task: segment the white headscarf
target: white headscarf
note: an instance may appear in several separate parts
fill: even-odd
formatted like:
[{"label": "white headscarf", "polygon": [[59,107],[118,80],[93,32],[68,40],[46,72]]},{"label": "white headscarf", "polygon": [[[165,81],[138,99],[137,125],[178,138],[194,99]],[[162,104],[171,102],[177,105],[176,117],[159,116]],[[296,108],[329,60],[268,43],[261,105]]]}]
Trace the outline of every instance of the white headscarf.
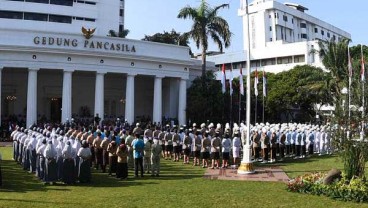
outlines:
[{"label": "white headscarf", "polygon": [[72,147],[69,141],[68,141],[65,146],[62,152],[62,157],[63,155],[64,159],[71,159],[73,158],[73,154]]},{"label": "white headscarf", "polygon": [[51,141],[49,141],[44,151],[44,157],[49,158],[55,158],[57,156],[57,152],[54,146]]}]

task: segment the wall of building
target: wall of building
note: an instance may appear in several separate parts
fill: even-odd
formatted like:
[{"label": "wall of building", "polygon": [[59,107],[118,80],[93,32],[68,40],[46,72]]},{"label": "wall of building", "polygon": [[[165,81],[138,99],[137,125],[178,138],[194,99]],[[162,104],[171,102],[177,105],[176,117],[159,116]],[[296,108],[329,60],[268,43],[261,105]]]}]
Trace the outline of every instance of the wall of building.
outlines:
[{"label": "wall of building", "polygon": [[43,21],[12,19],[0,18],[0,28],[27,30],[33,30],[36,28],[41,31],[80,34],[82,27],[91,28],[91,29],[96,28],[95,34],[103,36],[107,35],[109,30],[119,31],[119,22],[120,0],[99,1],[95,0],[88,0],[88,2],[96,3],[94,4],[96,5],[83,3],[73,2],[73,6],[67,6],[51,4],[28,2],[0,0],[0,11],[8,11],[25,12],[42,14],[53,15],[59,15],[72,17],[72,23],[62,23]]}]

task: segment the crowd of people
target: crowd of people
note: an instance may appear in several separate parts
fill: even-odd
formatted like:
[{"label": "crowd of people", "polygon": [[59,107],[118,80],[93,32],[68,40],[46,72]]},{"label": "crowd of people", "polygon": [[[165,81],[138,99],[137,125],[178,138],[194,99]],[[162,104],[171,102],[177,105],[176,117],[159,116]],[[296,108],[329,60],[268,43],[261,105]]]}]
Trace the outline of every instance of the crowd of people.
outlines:
[{"label": "crowd of people", "polygon": [[[142,177],[146,174],[156,177],[160,177],[160,159],[164,159],[200,167],[213,169],[235,167],[239,165],[243,147],[246,143],[246,128],[242,122],[239,127],[236,123],[232,128],[227,123],[223,128],[221,124],[214,125],[213,123],[197,125],[195,122],[191,127],[183,126],[169,125],[164,126],[148,123],[144,126],[137,122],[134,126],[118,123],[114,125],[106,126],[91,125],[87,126],[68,124],[60,126],[46,125],[42,128],[33,126],[28,129],[18,127],[10,134],[13,141],[13,157],[16,162],[22,165],[23,169],[35,174],[39,179],[48,184],[60,181],[66,184],[87,183],[91,181],[91,169],[94,168],[122,180],[128,179],[128,170],[134,170],[134,177]],[[330,126],[324,126],[289,123],[281,124],[271,124],[267,123],[252,125],[250,135],[250,143],[252,151],[252,157],[254,161],[263,163],[283,161],[285,157],[292,157],[296,159],[303,158],[313,154],[331,154],[333,150],[331,143]]]}]

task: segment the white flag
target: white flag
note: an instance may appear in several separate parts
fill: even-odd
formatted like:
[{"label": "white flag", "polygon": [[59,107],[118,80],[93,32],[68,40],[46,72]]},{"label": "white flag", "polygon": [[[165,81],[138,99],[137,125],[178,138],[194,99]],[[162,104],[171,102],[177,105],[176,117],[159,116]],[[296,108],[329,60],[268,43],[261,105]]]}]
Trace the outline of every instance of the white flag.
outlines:
[{"label": "white flag", "polygon": [[242,68],[240,68],[240,74],[239,78],[240,88],[240,94],[243,95],[244,95],[244,88],[243,77]]}]

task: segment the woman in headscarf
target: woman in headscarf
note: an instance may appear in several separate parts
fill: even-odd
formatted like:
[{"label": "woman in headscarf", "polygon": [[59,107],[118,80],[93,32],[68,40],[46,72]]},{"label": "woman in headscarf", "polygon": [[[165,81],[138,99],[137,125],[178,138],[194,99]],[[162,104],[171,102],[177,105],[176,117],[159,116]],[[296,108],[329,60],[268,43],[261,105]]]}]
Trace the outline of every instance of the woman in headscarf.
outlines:
[{"label": "woman in headscarf", "polygon": [[52,141],[50,140],[47,145],[44,151],[44,157],[46,158],[45,167],[45,183],[47,184],[51,182],[54,184],[55,184],[58,179],[58,174],[57,165],[56,161],[57,153],[56,149],[52,143]]},{"label": "woman in headscarf", "polygon": [[56,148],[57,154],[57,159],[58,175],[58,179],[61,180],[62,180],[62,175],[63,159],[62,152],[64,148],[64,146],[63,137],[61,136],[62,137],[58,137],[59,141],[59,142]]},{"label": "woman in headscarf", "polygon": [[75,162],[73,156],[73,151],[70,140],[69,142],[68,140],[62,152],[63,160],[63,169],[62,174],[63,176],[62,181],[66,184],[74,184],[75,182],[75,172],[74,170],[75,166]]},{"label": "woman in headscarf", "polygon": [[126,145],[124,144],[124,140],[122,140],[122,144],[120,145],[119,146],[116,153],[118,158],[117,163],[117,168],[116,177],[122,180],[127,179],[128,175],[128,165],[127,161],[128,151]]},{"label": "woman in headscarf", "polygon": [[79,173],[79,157],[77,155],[78,152],[81,147],[81,140],[77,138],[75,138],[74,144],[72,146],[73,158],[75,158],[75,178],[77,178]]},{"label": "woman in headscarf", "polygon": [[116,154],[118,146],[117,145],[115,141],[112,141],[112,142],[108,144],[107,150],[109,153],[109,171],[108,175],[110,176],[114,173],[116,173],[117,163],[117,156]]},{"label": "woman in headscarf", "polygon": [[87,141],[83,139],[82,144],[82,145],[78,152],[79,162],[78,174],[79,182],[82,183],[87,183],[91,181],[91,171],[90,162],[92,154]]},{"label": "woman in headscarf", "polygon": [[39,159],[39,167],[38,171],[39,171],[38,175],[39,179],[44,180],[45,174],[45,158],[43,154],[46,147],[46,138],[43,138],[42,143],[39,147],[38,147],[36,152]]}]

